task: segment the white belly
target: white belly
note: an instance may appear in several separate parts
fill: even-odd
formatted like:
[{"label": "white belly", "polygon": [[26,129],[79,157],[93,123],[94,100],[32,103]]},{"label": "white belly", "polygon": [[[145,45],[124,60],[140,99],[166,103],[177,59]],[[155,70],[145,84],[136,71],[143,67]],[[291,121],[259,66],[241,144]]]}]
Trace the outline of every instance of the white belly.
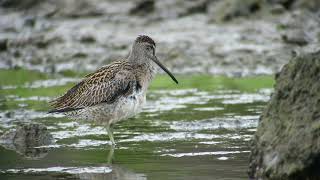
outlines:
[{"label": "white belly", "polygon": [[146,98],[145,94],[141,93],[138,93],[126,98],[122,97],[112,104],[103,103],[98,105],[82,109],[75,112],[66,114],[67,115],[74,119],[78,120],[82,120],[94,123],[95,124],[113,124],[119,121],[127,119],[131,117],[132,117],[140,112],[144,104],[145,104]]},{"label": "white belly", "polygon": [[140,94],[127,98],[119,99],[118,104],[117,102],[117,107],[114,111],[115,116],[112,118],[111,123],[115,123],[121,120],[127,119],[134,116],[139,113],[140,113],[142,108],[145,103],[146,99],[146,97],[141,94]]}]

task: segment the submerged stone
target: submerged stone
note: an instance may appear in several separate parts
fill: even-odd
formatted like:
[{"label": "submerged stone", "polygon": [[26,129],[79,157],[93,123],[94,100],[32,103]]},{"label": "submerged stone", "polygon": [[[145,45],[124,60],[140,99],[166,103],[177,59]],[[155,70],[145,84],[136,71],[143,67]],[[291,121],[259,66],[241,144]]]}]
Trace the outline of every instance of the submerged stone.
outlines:
[{"label": "submerged stone", "polygon": [[293,58],[281,71],[276,77],[275,93],[273,94],[267,107],[261,116],[258,128],[253,140],[250,158],[249,177],[255,179],[319,179],[320,175],[318,168],[320,164],[320,82],[320,51],[315,53],[303,54]]},{"label": "submerged stone", "polygon": [[45,126],[40,124],[30,123],[32,124],[25,124],[17,125],[19,126],[15,129],[10,130],[4,134],[0,137],[0,145],[6,148],[6,149],[10,149],[13,150],[22,155],[29,158],[37,158],[42,157],[47,154],[47,149],[39,147],[41,146],[48,145],[52,143],[53,139],[52,135],[49,132]]}]

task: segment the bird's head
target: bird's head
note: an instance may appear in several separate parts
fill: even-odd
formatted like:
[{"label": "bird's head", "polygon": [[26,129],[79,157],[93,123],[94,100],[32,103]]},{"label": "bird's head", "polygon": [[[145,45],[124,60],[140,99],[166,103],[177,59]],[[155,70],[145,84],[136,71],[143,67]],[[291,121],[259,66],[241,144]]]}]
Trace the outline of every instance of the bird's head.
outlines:
[{"label": "bird's head", "polygon": [[143,35],[141,35],[137,37],[133,44],[132,49],[129,56],[129,61],[133,62],[131,63],[139,64],[150,63],[150,60],[154,62],[164,70],[172,79],[172,80],[178,84],[178,82],[171,72],[159,61],[155,53],[156,53],[156,45],[153,39],[152,40],[149,36]]}]

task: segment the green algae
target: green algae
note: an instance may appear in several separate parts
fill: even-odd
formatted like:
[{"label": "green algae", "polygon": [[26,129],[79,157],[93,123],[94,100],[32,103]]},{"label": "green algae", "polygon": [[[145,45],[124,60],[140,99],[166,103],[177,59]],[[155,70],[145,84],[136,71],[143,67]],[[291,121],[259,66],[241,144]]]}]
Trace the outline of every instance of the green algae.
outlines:
[{"label": "green algae", "polygon": [[30,82],[37,80],[41,80],[49,78],[48,77],[48,75],[37,71],[32,70],[20,69],[0,69],[0,87],[4,85],[21,85],[25,83]]}]

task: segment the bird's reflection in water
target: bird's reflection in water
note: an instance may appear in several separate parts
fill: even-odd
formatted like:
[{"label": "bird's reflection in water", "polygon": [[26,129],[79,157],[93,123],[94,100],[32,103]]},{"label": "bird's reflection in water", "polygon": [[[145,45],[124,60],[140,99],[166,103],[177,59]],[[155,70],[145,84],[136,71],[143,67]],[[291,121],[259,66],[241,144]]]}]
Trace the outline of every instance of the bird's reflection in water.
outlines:
[{"label": "bird's reflection in water", "polygon": [[113,161],[115,150],[114,148],[110,148],[107,158],[107,162],[106,167],[109,167],[111,171],[103,173],[93,173],[87,172],[76,174],[76,178],[82,179],[99,180],[147,180],[147,178],[145,174],[140,173],[136,173],[120,165],[114,164],[113,165]]}]

